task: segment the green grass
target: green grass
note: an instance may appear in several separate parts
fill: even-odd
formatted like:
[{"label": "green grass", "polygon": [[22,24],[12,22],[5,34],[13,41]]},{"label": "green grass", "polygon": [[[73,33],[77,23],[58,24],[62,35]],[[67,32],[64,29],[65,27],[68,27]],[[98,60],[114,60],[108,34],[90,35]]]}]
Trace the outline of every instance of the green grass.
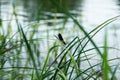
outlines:
[{"label": "green grass", "polygon": [[103,58],[103,80],[109,80],[109,78],[108,74],[109,72],[108,73],[109,70],[109,64],[108,66],[109,63],[107,59],[108,59],[108,54],[107,41],[107,31],[105,31],[106,33],[105,34],[104,41],[104,45]]},{"label": "green grass", "polygon": [[[3,27],[4,20],[0,19],[0,30],[1,28],[0,37],[0,80],[6,80],[4,79],[11,80],[92,80],[90,79],[99,80],[119,80],[119,79],[116,75],[119,70],[119,63],[114,64],[110,64],[115,61],[119,61],[119,57],[115,58],[109,58],[110,50],[119,51],[119,49],[112,47],[109,46],[108,33],[109,32],[107,26],[112,24],[114,21],[118,20],[119,16],[114,17],[107,20],[102,23],[94,28],[94,29],[88,32],[87,31],[76,18],[74,18],[73,14],[72,16],[66,8],[61,6],[61,3],[60,5],[54,0],[50,0],[52,1],[48,4],[53,4],[56,8],[62,10],[62,13],[66,15],[67,16],[59,29],[57,27],[56,21],[58,16],[54,16],[53,28],[51,29],[45,24],[47,27],[45,30],[39,30],[39,28],[41,29],[42,24],[38,22],[30,23],[29,25],[25,26],[20,23],[16,9],[17,5],[16,6],[13,2],[13,12],[11,16],[11,19],[8,24],[8,27],[5,33],[4,29],[4,25]],[[73,27],[74,27],[78,30],[77,34],[83,34],[83,36],[73,36],[68,34],[66,38],[63,32],[67,33],[67,29],[71,32],[76,31],[75,28],[71,28],[66,28],[68,20],[68,19],[72,19],[73,24],[74,23]],[[103,46],[99,46],[93,39],[103,28],[106,28],[103,40]],[[16,26],[12,26],[12,18],[15,17]],[[12,31],[13,27],[17,27],[17,31],[16,32]],[[56,34],[62,33],[63,39],[59,38],[61,37]],[[41,38],[43,34],[47,34],[45,38]],[[53,35],[49,35],[51,32],[56,33]],[[92,47],[88,47],[90,43]],[[57,35],[58,39],[55,37]],[[63,43],[65,42],[66,44]]]}]

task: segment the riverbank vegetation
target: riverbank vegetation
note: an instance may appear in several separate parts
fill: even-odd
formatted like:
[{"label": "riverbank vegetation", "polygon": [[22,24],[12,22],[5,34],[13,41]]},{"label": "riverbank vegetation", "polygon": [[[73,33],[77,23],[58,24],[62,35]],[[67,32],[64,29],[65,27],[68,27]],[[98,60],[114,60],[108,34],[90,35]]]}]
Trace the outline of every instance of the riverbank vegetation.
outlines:
[{"label": "riverbank vegetation", "polygon": [[[120,58],[118,57],[113,58],[109,58],[110,50],[114,50],[119,51],[119,50],[120,49],[109,46],[108,37],[109,37],[108,32],[110,31],[106,28],[110,25],[119,19],[120,16],[116,16],[109,19],[103,22],[91,30],[90,31],[86,30],[86,29],[76,17],[76,15],[70,13],[68,9],[66,7],[68,6],[63,6],[57,2],[55,1],[57,0],[51,0],[51,1],[52,2],[48,1],[48,4],[53,4],[49,6],[51,7],[49,8],[54,7],[53,11],[55,11],[52,17],[52,22],[50,23],[45,20],[43,21],[44,16],[40,16],[35,18],[35,20],[30,20],[31,22],[27,25],[23,25],[19,19],[19,15],[16,10],[17,5],[13,2],[12,6],[13,10],[11,17],[11,19],[6,22],[5,20],[0,19],[0,80],[54,80],[118,80],[119,64],[119,62]],[[98,37],[103,39],[103,41],[102,46],[97,44],[93,39],[102,29],[104,33],[104,37]],[[62,22],[58,23],[56,22],[57,18],[57,12],[62,13],[64,20]],[[68,20],[69,21],[73,23],[73,25],[69,25],[71,27],[68,27]],[[5,28],[3,23],[7,23],[7,27]],[[39,21],[46,23],[44,25]],[[40,9],[44,6],[42,6],[37,9]],[[58,19],[62,19],[59,16]],[[57,25],[61,25],[58,28]],[[42,27],[40,26],[48,26],[46,27]],[[73,34],[75,33],[79,34],[77,35]],[[12,24],[13,22],[14,20],[14,25]],[[117,64],[112,64],[115,62]],[[44,38],[42,37],[45,36]]]}]

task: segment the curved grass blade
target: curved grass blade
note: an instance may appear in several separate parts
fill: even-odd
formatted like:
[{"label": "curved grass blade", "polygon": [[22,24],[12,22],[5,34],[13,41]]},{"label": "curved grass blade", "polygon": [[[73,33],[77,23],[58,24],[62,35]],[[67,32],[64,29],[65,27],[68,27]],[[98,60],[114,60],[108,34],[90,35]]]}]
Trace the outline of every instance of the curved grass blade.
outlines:
[{"label": "curved grass blade", "polygon": [[102,54],[100,50],[99,50],[97,46],[94,42],[90,37],[86,30],[84,29],[82,25],[80,25],[78,21],[67,11],[68,10],[64,8],[58,3],[56,2],[58,1],[51,0],[52,3],[60,9],[62,9],[65,14],[72,19],[75,24],[76,22],[76,26],[77,24],[79,28],[84,34],[92,44],[96,49],[96,50],[102,57]]},{"label": "curved grass blade", "polygon": [[70,45],[74,43],[75,44],[73,45],[77,44],[73,42],[76,42],[74,41],[78,38],[76,37],[63,49],[61,52],[55,59],[52,64],[51,64],[47,70],[51,69],[50,68],[57,60],[66,50],[68,48],[69,48]]},{"label": "curved grass blade", "polygon": [[35,68],[36,73],[37,77],[38,80],[40,79],[38,69],[37,71],[37,66],[35,62],[36,62],[34,56],[30,45],[24,32],[22,27],[19,22],[17,16],[15,9],[15,4],[13,2],[14,13],[16,20],[16,21],[18,28],[19,32],[21,33],[24,40],[27,48],[28,50],[28,52],[32,60],[33,65]]},{"label": "curved grass blade", "polygon": [[117,65],[114,70],[112,74],[111,80],[117,80],[115,76],[115,74],[118,69],[120,64],[117,64]]},{"label": "curved grass blade", "polygon": [[[76,42],[72,44],[72,42],[75,40],[71,41],[71,43],[69,43],[65,49],[66,50],[62,50],[65,51],[60,53],[63,54],[64,52],[64,55],[62,56],[60,61],[57,67],[60,68],[62,63],[62,62],[67,54],[71,48],[73,48],[76,43]],[[53,78],[55,80],[56,76],[59,71],[57,68],[54,74],[51,78],[52,79]],[[78,41],[77,40],[77,42],[78,42]],[[67,50],[67,48],[68,48],[68,49]]]},{"label": "curved grass blade", "polygon": [[[46,58],[43,66],[41,76],[41,80],[43,80],[42,75],[43,77],[43,75],[46,71],[48,61],[50,54],[50,52],[55,48],[59,46],[57,45],[52,47],[49,49],[49,50]],[[45,77],[44,76],[44,78],[45,78]]]}]

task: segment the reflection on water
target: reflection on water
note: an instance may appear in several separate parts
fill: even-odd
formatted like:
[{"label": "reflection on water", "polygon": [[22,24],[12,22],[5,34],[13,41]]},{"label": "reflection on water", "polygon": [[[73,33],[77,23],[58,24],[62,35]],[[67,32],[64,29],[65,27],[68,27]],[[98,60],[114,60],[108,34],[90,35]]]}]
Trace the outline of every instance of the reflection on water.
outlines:
[{"label": "reflection on water", "polygon": [[[63,30],[64,34],[68,33],[72,36],[77,35],[81,35],[77,33],[78,29],[79,28],[74,28],[73,30],[72,28],[73,32],[69,33],[71,31],[71,25],[72,26],[76,26],[72,22],[62,11],[62,9],[57,9],[59,8],[52,4],[50,0],[14,0],[2,0],[0,1],[1,5],[1,10],[0,8],[1,13],[0,15],[2,19],[3,20],[5,21],[4,25],[6,25],[6,21],[7,21],[11,20],[11,16],[12,16],[14,10],[13,5],[14,4],[15,4],[15,8],[20,22],[21,21],[25,26],[25,22],[28,24],[32,22],[34,23],[36,21],[40,21],[40,25],[43,26],[38,29],[35,30],[38,31],[38,32],[43,30],[50,29],[52,31],[48,34],[55,36],[53,35],[59,32],[56,31],[59,30]],[[120,5],[119,7],[120,1],[118,0],[115,1],[111,0],[64,0],[58,0],[58,1],[64,8],[69,10],[70,13],[80,20],[81,24],[85,27],[88,32],[92,30],[94,27],[108,19],[115,16],[119,15],[119,13]],[[114,25],[109,28],[111,29],[110,32],[111,32],[110,35],[111,35],[110,38],[112,38],[112,35],[115,33],[112,31],[116,31],[116,34],[119,40],[120,38],[118,35],[120,34],[119,27],[120,23],[116,21],[116,23],[112,24]],[[100,35],[94,37],[97,43],[99,44],[103,43],[103,30],[96,35]],[[13,21],[11,21],[13,26],[15,26],[14,21],[14,16],[12,19]],[[48,26],[52,26],[55,25],[59,28],[47,27]],[[110,44],[112,44],[114,41],[111,40],[113,39],[108,39],[110,40]],[[67,24],[66,27],[64,27],[64,24],[66,24]],[[66,29],[68,29],[65,31],[63,29],[65,28]],[[45,33],[40,36],[43,36],[44,34],[48,35]],[[14,27],[15,31],[16,30],[15,28],[17,27]],[[97,38],[98,38],[100,39],[98,41]],[[64,23],[63,25],[60,23]],[[53,33],[52,30],[53,30],[54,30]],[[57,23],[58,25],[56,25]],[[6,27],[5,29],[7,29]],[[100,38],[98,37],[102,37]],[[66,32],[67,31],[69,32]]]},{"label": "reflection on water", "polygon": [[[29,14],[28,20],[33,20],[31,19],[35,20],[39,20],[44,19],[42,20],[47,19],[53,19],[55,15],[54,13],[62,13],[63,11],[64,10],[60,9],[54,5],[52,4],[50,0],[37,0],[33,1],[31,0],[29,3],[24,1],[23,0],[24,5],[23,8],[24,6],[24,11],[27,12],[28,16]],[[78,0],[72,1],[74,0],[64,0],[66,1],[62,0],[58,0],[58,4],[59,2],[61,6],[65,8],[63,9],[67,9],[71,11],[74,10],[78,9],[76,8],[77,6],[78,1],[79,1],[79,5],[82,3]],[[56,15],[57,17],[57,19],[64,17],[66,17],[61,15]]]},{"label": "reflection on water", "polygon": [[86,25],[86,21],[88,24],[97,24],[106,20],[112,17],[119,15],[119,6],[116,5],[117,2],[112,0],[98,0],[100,1],[96,0],[91,0],[93,1],[89,0],[86,0],[86,1],[83,8],[84,9],[82,13],[83,15],[83,17],[85,21],[82,22],[85,22]]},{"label": "reflection on water", "polygon": [[[50,44],[47,44],[50,42],[48,41],[42,41],[41,39],[41,44],[40,49],[41,47],[41,52],[47,52],[47,48],[51,45],[54,39],[56,34],[58,34],[58,32],[61,32],[63,36],[66,40],[67,42],[67,38],[71,37],[74,38],[74,36],[81,36],[83,35],[78,32],[79,31],[75,24],[73,23],[71,19],[70,19],[64,14],[62,9],[57,9],[59,8],[53,5],[52,5],[50,0],[0,0],[1,6],[0,12],[0,16],[4,22],[3,21],[3,26],[6,26],[9,21],[11,21],[11,25],[12,25],[14,30],[18,30],[14,28],[16,28],[15,19],[14,17],[11,18],[12,15],[13,17],[13,10],[14,12],[13,4],[15,4],[15,8],[17,12],[18,18],[21,23],[23,26],[24,30],[25,31],[29,34],[34,33],[41,33],[33,36],[35,36],[35,38],[41,37],[39,38],[50,38],[51,40]],[[78,0],[58,0],[58,1],[64,8],[69,10],[69,11],[84,27],[89,32],[99,24],[112,17],[119,15],[120,11],[120,0]],[[109,28],[109,33],[108,31],[109,37],[109,44],[110,46],[114,46],[116,48],[120,48],[120,44],[118,44],[120,39],[119,33],[120,35],[120,29],[119,25],[120,25],[119,21],[117,21],[110,25]],[[93,38],[96,42],[98,45],[102,46],[103,44],[103,39],[104,31],[101,31]],[[111,56],[113,57],[120,56],[119,54],[120,52],[112,52],[116,54],[113,55],[111,52]],[[24,26],[28,24],[32,25],[27,27],[24,27]],[[6,29],[9,29],[10,25],[9,27],[4,28]],[[31,28],[33,27],[37,28],[35,29]],[[44,36],[48,35],[47,36],[47,37]],[[46,34],[45,32],[46,30]]]},{"label": "reflection on water", "polygon": [[[107,20],[112,17],[119,15],[120,11],[119,10],[120,6],[116,5],[120,2],[116,1],[110,0],[98,0],[100,1],[96,0],[91,0],[93,1],[89,0],[85,0],[82,13],[83,19],[82,17],[83,22],[82,24],[87,28],[85,29],[89,31],[90,30],[91,30],[95,27],[100,24],[106,20]],[[101,37],[100,40],[100,41],[104,40],[102,39],[103,37],[103,33],[101,30],[101,34],[100,32],[98,37],[96,35],[96,39],[97,38]],[[112,25],[117,25],[115,26],[120,25],[119,21],[114,22],[113,24],[111,24],[111,27],[115,27],[113,26]]]},{"label": "reflection on water", "polygon": [[[63,33],[67,33],[66,31],[72,36],[77,35],[81,35],[77,33],[78,28],[72,28],[73,32],[70,33],[69,33],[70,31],[72,26],[76,26],[75,25],[63,12],[62,9],[57,9],[59,8],[54,5],[53,6],[50,0],[13,0],[2,0],[0,1],[1,5],[1,10],[0,8],[1,13],[0,15],[3,21],[5,21],[4,25],[6,25],[6,21],[13,20],[13,21],[11,21],[13,26],[15,26],[14,21],[15,19],[14,16],[11,20],[12,13],[13,15],[14,7],[13,9],[13,4],[15,4],[15,8],[18,16],[19,21],[21,21],[24,26],[26,21],[27,24],[30,24],[27,22],[33,23],[36,21],[40,21],[40,25],[43,26],[36,30],[39,32],[39,30],[42,32],[41,30],[45,30],[47,29],[54,30],[52,33],[52,30],[49,34],[53,35],[56,34],[57,29],[59,30],[64,28],[67,30],[65,31],[63,29]],[[120,5],[119,7],[120,1],[118,0],[115,1],[111,0],[58,0],[58,1],[62,7],[69,10],[70,13],[80,20],[81,24],[85,27],[88,32],[90,31],[96,26],[102,22],[103,22],[108,19],[115,16],[119,15],[119,13]],[[112,24],[114,25],[110,27],[111,31],[110,35],[114,34],[113,32],[114,30],[112,29],[116,29],[116,34],[119,40],[120,38],[118,35],[120,34],[119,27],[120,23],[116,21],[116,23]],[[100,37],[102,37],[96,42],[99,44],[103,43],[103,32],[101,31],[102,32],[96,35],[100,35],[95,37],[95,40]],[[52,26],[54,25],[59,28],[47,27],[48,26]],[[113,42],[111,38],[110,40],[111,45],[114,41]],[[66,24],[67,24],[66,27],[63,25]],[[17,27],[14,27],[14,28],[15,29]],[[40,35],[43,36],[43,35],[44,34]],[[64,23],[64,24],[60,24],[63,23]],[[112,39],[112,36],[110,36],[111,37]],[[7,29],[6,27],[5,29]],[[57,24],[59,25],[56,25]],[[114,27],[116,28],[113,28]]]},{"label": "reflection on water", "polygon": [[[59,2],[64,8],[69,10],[74,16],[79,16],[83,17],[81,18],[84,25],[91,26],[89,25],[97,24],[110,18],[114,16],[119,15],[119,9],[120,9],[119,5],[120,1],[118,0],[115,1],[111,0],[99,0],[101,1],[95,0],[65,0],[58,0],[58,4]],[[59,19],[64,19],[66,16],[63,14],[61,14],[63,10],[61,9],[57,9],[59,8],[55,6],[50,2],[52,1],[46,0],[28,0],[14,0],[16,1],[10,0],[1,0],[1,14],[3,20],[9,20],[10,15],[12,14],[13,8],[12,4],[15,3],[16,7],[17,15],[18,13],[19,18],[24,20],[27,21],[34,21],[45,20],[52,19],[56,18],[53,16],[56,16],[58,20]],[[56,14],[57,13],[59,14]]]},{"label": "reflection on water", "polygon": [[[6,10],[8,11],[8,13],[12,11],[13,10],[9,8],[12,7],[12,4],[15,4],[16,8],[16,9],[18,16],[22,16],[22,17],[26,18],[31,21],[35,20],[39,20],[43,19],[43,20],[47,19],[51,19],[54,18],[55,15],[52,14],[57,13],[61,13],[64,11],[61,9],[57,9],[59,8],[52,4],[51,1],[47,0],[28,0],[30,1],[26,0],[14,0],[16,1],[10,0],[9,1],[7,0],[2,1],[4,0],[1,1],[2,7],[2,11],[3,9],[2,13],[7,13],[3,11]],[[64,0],[58,0],[58,4],[59,2],[63,8],[64,6],[64,9],[66,9],[70,10],[71,13],[75,15],[77,15],[77,12],[76,11],[80,11],[80,9],[78,10],[77,7],[81,5],[82,1],[83,0],[74,0],[76,1],[72,0],[68,0],[62,1]],[[61,15],[56,15],[58,19],[64,17],[66,17]]]}]

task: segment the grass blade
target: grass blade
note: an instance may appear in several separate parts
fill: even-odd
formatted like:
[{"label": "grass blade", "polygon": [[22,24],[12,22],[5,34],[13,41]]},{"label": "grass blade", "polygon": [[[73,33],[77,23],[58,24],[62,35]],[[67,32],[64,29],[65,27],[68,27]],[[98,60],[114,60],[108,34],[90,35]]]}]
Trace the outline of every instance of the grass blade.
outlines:
[{"label": "grass blade", "polygon": [[109,69],[108,60],[108,54],[107,41],[107,30],[105,31],[104,42],[104,46],[103,59],[103,80],[108,80],[109,78],[108,73]]}]

